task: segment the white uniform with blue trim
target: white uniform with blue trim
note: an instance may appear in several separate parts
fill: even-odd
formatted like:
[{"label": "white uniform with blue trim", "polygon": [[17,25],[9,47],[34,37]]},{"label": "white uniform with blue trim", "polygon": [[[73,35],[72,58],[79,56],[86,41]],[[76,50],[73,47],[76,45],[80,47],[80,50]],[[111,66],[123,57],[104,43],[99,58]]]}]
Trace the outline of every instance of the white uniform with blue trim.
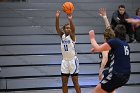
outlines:
[{"label": "white uniform with blue trim", "polygon": [[61,44],[61,48],[63,59],[61,65],[61,73],[68,74],[80,73],[79,72],[79,61],[76,55],[77,55],[75,48],[75,42],[71,39],[70,35],[66,36],[65,35],[64,33],[62,36]]}]

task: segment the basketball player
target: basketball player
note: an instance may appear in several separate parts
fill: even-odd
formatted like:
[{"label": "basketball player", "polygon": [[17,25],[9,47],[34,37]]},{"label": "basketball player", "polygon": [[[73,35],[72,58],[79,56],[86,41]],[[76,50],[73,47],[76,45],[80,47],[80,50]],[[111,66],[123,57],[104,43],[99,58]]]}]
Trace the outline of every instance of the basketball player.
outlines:
[{"label": "basketball player", "polygon": [[75,44],[76,40],[75,35],[75,27],[72,20],[72,14],[68,15],[67,15],[69,23],[68,21],[68,24],[66,24],[61,28],[59,27],[59,23],[60,11],[57,11],[56,14],[56,31],[61,38],[61,48],[63,59],[61,64],[61,68],[62,82],[62,89],[63,93],[68,93],[68,79],[70,74],[76,91],[76,93],[81,93],[81,91],[78,81],[79,65],[79,60],[78,60],[75,48]]},{"label": "basketball player", "polygon": [[[102,80],[102,73],[105,78],[106,74],[107,72],[108,74],[109,67],[112,60],[113,54],[111,51],[104,51],[101,53],[99,53],[99,58],[101,59],[99,73],[99,80]],[[107,28],[104,33],[104,38],[106,43],[109,39],[111,39],[115,37],[115,33],[113,32],[111,28]],[[104,73],[103,74],[103,72],[104,72]]]},{"label": "basketball player", "polygon": [[[112,60],[113,54],[111,51],[101,51],[103,52],[99,53],[99,58],[101,59],[99,73],[99,80],[102,80],[102,73],[104,77],[105,76],[106,76],[107,71],[108,72],[110,64]],[[115,33],[111,31],[113,30],[110,28],[106,28],[105,33],[104,31],[104,36],[105,42],[106,42],[111,39],[115,37]],[[104,73],[103,74],[103,72],[104,72]]]},{"label": "basketball player", "polygon": [[[114,30],[115,34],[115,38],[109,40],[103,44],[102,45],[98,45],[95,39],[94,31],[92,29],[89,33],[91,43],[93,48],[91,49],[93,53],[94,52],[111,51],[112,51],[114,56],[113,60],[110,64],[109,69],[109,71],[106,77],[101,80],[101,81],[95,88],[92,92],[93,93],[108,93],[112,92],[116,89],[122,86],[127,83],[128,79],[129,81],[130,73],[130,50],[129,45],[123,40],[125,40],[125,36],[126,30],[124,26],[122,25],[117,25]],[[107,18],[105,15],[104,18]]]},{"label": "basketball player", "polygon": [[[102,51],[102,53],[99,53],[99,57],[101,60],[99,72],[99,80],[103,80],[101,79],[106,78],[109,72],[109,68],[110,64],[113,60],[112,60],[114,56],[112,52],[113,51]],[[106,16],[106,10],[104,8],[100,8],[99,10],[99,14],[103,19],[105,23],[106,28],[104,34],[104,38],[105,42],[106,42],[111,39],[114,38],[115,38],[115,34],[113,30],[112,30],[109,22]],[[117,93],[114,91],[110,92],[113,93]]]}]

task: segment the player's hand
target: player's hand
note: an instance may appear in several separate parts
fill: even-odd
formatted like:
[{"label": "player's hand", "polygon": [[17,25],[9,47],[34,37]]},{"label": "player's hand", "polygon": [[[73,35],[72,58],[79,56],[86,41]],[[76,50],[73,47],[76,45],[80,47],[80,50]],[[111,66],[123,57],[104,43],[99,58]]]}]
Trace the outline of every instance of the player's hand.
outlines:
[{"label": "player's hand", "polygon": [[106,9],[104,8],[100,8],[99,10],[99,14],[101,17],[106,16]]},{"label": "player's hand", "polygon": [[95,37],[94,30],[90,30],[89,33],[90,40],[91,39],[95,39]]},{"label": "player's hand", "polygon": [[72,20],[72,14],[70,14],[66,16],[69,18],[67,19]]},{"label": "player's hand", "polygon": [[56,17],[59,17],[60,15],[60,11],[58,9],[56,12]]},{"label": "player's hand", "polygon": [[[91,43],[93,42],[91,41],[95,39],[94,30],[90,30],[89,32],[89,36]],[[91,50],[92,54],[93,53],[95,52],[93,47]]]}]

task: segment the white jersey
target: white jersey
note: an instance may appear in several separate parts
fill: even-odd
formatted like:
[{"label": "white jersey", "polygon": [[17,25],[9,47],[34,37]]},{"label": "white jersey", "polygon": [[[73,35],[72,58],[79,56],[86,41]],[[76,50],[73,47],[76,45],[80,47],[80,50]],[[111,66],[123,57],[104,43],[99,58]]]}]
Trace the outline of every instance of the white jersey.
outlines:
[{"label": "white jersey", "polygon": [[73,59],[76,55],[75,46],[75,42],[71,39],[70,35],[66,36],[65,35],[64,33],[62,36],[61,45],[61,49],[63,57],[63,60],[68,60],[68,61]]}]

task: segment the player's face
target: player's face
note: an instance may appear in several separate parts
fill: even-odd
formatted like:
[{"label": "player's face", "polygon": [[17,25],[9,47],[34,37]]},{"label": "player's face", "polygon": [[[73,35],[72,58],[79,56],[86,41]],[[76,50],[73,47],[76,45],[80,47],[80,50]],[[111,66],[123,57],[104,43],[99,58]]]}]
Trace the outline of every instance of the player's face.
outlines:
[{"label": "player's face", "polygon": [[70,33],[71,29],[70,30],[70,25],[66,25],[68,26],[65,26],[65,33],[68,34]]},{"label": "player's face", "polygon": [[124,14],[125,10],[125,8],[121,8],[120,6],[119,11],[119,12],[122,16]]}]

